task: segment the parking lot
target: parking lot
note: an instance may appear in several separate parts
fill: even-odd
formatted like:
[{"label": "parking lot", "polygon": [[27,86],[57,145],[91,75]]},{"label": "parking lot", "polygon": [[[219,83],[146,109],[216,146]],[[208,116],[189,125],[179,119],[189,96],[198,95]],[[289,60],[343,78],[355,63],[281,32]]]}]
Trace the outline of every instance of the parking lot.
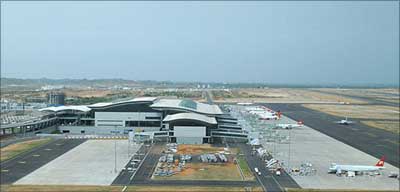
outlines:
[{"label": "parking lot", "polygon": [[[59,185],[110,185],[129,160],[131,155],[137,151],[140,147],[140,145],[131,145],[128,147],[128,140],[89,140],[66,153],[17,181],[16,184],[29,184],[38,185],[42,184]],[[130,154],[128,157],[128,148]]]}]

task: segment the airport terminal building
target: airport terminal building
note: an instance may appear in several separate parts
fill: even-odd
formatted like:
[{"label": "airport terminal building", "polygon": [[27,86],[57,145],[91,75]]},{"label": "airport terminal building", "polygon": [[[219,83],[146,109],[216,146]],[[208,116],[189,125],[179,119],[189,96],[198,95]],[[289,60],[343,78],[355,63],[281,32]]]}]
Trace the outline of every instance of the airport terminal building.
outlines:
[{"label": "airport terminal building", "polygon": [[141,97],[130,100],[112,103],[101,103],[85,106],[69,106],[49,107],[40,110],[51,113],[57,116],[60,124],[59,129],[62,133],[71,134],[127,134],[132,131],[138,136],[149,137],[154,140],[164,140],[184,144],[197,144],[219,142],[223,140],[232,140],[244,142],[248,141],[248,135],[237,122],[237,119],[233,118],[228,114],[223,112],[219,106],[215,105],[202,103],[187,99],[173,99],[150,97]]}]

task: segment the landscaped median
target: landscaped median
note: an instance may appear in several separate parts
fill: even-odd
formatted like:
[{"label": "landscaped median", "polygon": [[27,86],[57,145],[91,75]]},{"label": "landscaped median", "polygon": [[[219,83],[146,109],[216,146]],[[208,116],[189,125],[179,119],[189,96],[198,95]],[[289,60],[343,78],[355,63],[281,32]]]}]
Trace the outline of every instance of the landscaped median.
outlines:
[{"label": "landscaped median", "polygon": [[5,147],[1,148],[1,153],[0,160],[1,162],[12,158],[20,154],[50,142],[53,139],[49,138],[46,138],[42,139],[38,139],[26,141],[9,145]]},{"label": "landscaped median", "polygon": [[246,161],[244,156],[240,155],[238,155],[236,159],[237,162],[243,174],[244,180],[254,180],[254,176],[251,171]]}]

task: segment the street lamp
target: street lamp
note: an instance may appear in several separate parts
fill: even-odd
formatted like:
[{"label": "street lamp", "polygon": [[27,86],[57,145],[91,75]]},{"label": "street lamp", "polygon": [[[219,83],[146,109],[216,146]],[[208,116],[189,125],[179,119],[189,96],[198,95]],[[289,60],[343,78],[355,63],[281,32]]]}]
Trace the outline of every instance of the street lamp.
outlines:
[{"label": "street lamp", "polygon": [[289,129],[289,142],[288,149],[289,147],[288,152],[288,169],[290,169],[290,162],[291,148],[291,129]]},{"label": "street lamp", "polygon": [[[116,169],[117,163],[117,153],[116,149],[117,151],[116,142],[116,138],[114,138],[114,147],[115,155],[114,153],[115,157],[114,172],[117,173],[117,167]],[[117,127],[115,124],[114,129],[114,134],[116,137],[116,127]]]}]

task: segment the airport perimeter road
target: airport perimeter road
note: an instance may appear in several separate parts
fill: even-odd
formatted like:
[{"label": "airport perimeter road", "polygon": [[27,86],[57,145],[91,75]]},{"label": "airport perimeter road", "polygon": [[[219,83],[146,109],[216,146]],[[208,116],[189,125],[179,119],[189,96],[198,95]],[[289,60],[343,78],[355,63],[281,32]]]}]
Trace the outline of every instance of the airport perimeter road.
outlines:
[{"label": "airport perimeter road", "polygon": [[205,91],[205,93],[208,105],[209,104],[214,104],[212,97],[212,94],[210,90],[206,90],[208,91]]},{"label": "airport perimeter road", "polygon": [[[131,181],[130,185],[142,185],[165,186],[184,186],[188,185],[199,186],[224,186],[231,187],[238,186],[236,187],[256,186],[258,183],[254,181],[230,181],[200,180],[152,180],[151,178],[153,171],[154,173],[155,168],[164,146],[164,143],[155,143],[152,147],[144,160],[142,164],[138,169],[136,173],[133,177]],[[114,182],[116,186],[118,182]]]},{"label": "airport perimeter road", "polygon": [[385,156],[388,163],[398,168],[399,166],[399,136],[395,134],[382,130],[374,128],[358,123],[350,125],[343,125],[335,124],[334,121],[339,121],[340,118],[331,115],[316,111],[303,107],[299,104],[263,104],[274,110],[280,110],[286,116],[292,119],[304,121],[304,124],[316,130],[353,147],[373,156],[379,159],[383,156]]},{"label": "airport perimeter road", "polygon": [[262,184],[263,188],[267,191],[285,191],[285,188],[300,188],[300,187],[287,173],[283,172],[281,176],[277,176],[272,173],[265,167],[265,163],[261,159],[256,156],[251,155],[251,148],[249,145],[237,143],[235,144],[230,144],[231,146],[235,146],[235,145],[239,146],[242,152],[246,157],[247,161],[252,172],[253,172],[254,168],[256,167],[260,170],[261,174],[260,176],[256,174],[254,175],[256,176],[258,181]]},{"label": "airport perimeter road", "polygon": [[11,184],[23,177],[58,157],[68,151],[86,141],[82,139],[72,139],[68,140],[64,139],[58,139],[49,143],[22,154],[16,157],[1,163],[0,165],[1,169],[1,175],[0,179],[2,184]]}]

